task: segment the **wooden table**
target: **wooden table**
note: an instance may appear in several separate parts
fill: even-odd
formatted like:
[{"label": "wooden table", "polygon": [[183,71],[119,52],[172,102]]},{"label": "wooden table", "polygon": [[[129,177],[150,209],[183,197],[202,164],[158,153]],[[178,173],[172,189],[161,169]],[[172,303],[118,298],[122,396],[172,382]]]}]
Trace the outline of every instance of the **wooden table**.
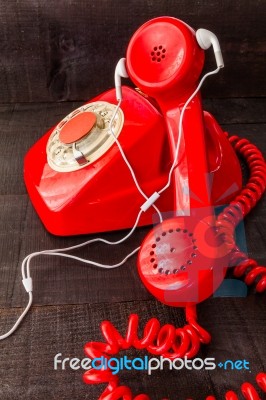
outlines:
[{"label": "wooden table", "polygon": [[[97,399],[104,386],[88,386],[82,383],[82,370],[54,370],[54,356],[60,352],[65,357],[84,358],[83,347],[87,341],[102,339],[99,327],[102,320],[110,319],[121,332],[125,332],[129,313],[140,313],[141,328],[149,318],[156,317],[163,323],[171,323],[181,327],[184,323],[183,310],[165,307],[151,297],[142,286],[138,277],[134,258],[119,269],[108,271],[82,265],[76,262],[52,257],[38,257],[33,261],[32,274],[34,285],[34,306],[16,333],[0,344],[0,400],[49,399]],[[58,238],[46,232],[32,206],[23,183],[23,158],[28,149],[44,132],[81,103],[56,103],[0,105],[0,270],[0,332],[4,333],[10,328],[26,304],[27,298],[21,283],[20,265],[24,257],[33,251],[67,246],[81,242],[89,237]],[[218,368],[213,371],[170,371],[156,372],[151,377],[140,371],[121,373],[122,380],[133,389],[135,394],[143,392],[148,393],[153,400],[167,396],[171,399],[202,398],[213,393],[220,398],[229,388],[238,389],[245,379],[254,382],[255,374],[265,368],[266,350],[266,323],[265,295],[255,295],[252,291],[247,298],[211,298],[199,306],[199,321],[212,333],[212,343],[200,351],[200,357],[215,357],[217,361],[244,359],[249,361],[251,371],[225,371]],[[265,101],[259,98],[247,99],[205,101],[205,108],[214,114],[225,130],[250,139],[265,152],[266,148]],[[245,220],[246,235],[250,257],[256,258],[262,265],[266,263],[265,243],[266,223],[266,196]],[[110,251],[108,246],[95,244],[75,253],[92,259],[112,262],[121,258],[138,245],[149,228],[141,228],[125,243]],[[124,233],[116,232],[111,234],[102,234],[106,238],[119,238]],[[141,353],[129,351],[124,354],[133,356]]]}]

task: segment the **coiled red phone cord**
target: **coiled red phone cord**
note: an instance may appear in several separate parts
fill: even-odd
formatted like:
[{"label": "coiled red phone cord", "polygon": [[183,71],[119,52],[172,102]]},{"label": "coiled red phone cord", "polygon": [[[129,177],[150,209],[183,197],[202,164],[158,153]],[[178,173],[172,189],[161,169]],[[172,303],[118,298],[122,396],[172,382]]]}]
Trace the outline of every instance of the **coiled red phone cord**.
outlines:
[{"label": "coiled red phone cord", "polygon": [[[101,329],[106,342],[90,342],[85,345],[85,352],[91,359],[103,357],[108,360],[111,356],[115,355],[121,350],[125,350],[131,347],[138,349],[146,349],[150,354],[161,355],[166,358],[172,359],[184,357],[191,358],[198,353],[201,343],[205,344],[210,343],[211,335],[197,323],[196,307],[186,307],[186,316],[188,324],[181,328],[177,328],[172,325],[168,324],[161,327],[159,321],[155,318],[150,319],[146,324],[142,339],[138,339],[138,316],[134,314],[130,315],[125,339],[109,321],[102,321]],[[242,139],[237,136],[233,136],[228,139],[236,151],[244,158],[250,169],[250,176],[246,185],[232,202],[217,216],[217,231],[230,250],[231,254],[230,266],[235,266],[234,273],[236,277],[244,276],[246,285],[256,284],[256,291],[263,292],[266,288],[266,268],[258,265],[256,261],[251,259],[236,246],[234,235],[235,229],[238,224],[258,202],[265,190],[266,184],[266,166],[263,156],[256,146],[252,144],[246,139]],[[119,385],[119,377],[113,374],[109,367],[100,369],[92,369],[86,372],[83,377],[85,383],[90,384],[107,383],[108,385],[98,400],[151,400],[147,394],[141,394],[134,397],[129,387]],[[260,396],[252,384],[246,382],[241,386],[241,390],[246,400],[259,400]],[[266,373],[259,373],[256,378],[257,384],[266,393]],[[230,391],[225,394],[225,400],[238,400],[236,392]],[[215,396],[208,396],[205,400],[216,400]]]},{"label": "coiled red phone cord", "polygon": [[266,268],[263,266],[259,266],[255,260],[251,259],[236,246],[234,235],[236,227],[243,218],[247,215],[260,199],[265,191],[266,183],[266,164],[261,152],[255,145],[250,143],[247,139],[242,139],[235,135],[228,139],[238,154],[243,157],[248,166],[250,171],[250,175],[247,183],[240,193],[221,213],[217,219],[216,225],[218,230],[218,234],[222,236],[223,240],[231,251],[231,255],[230,266],[235,266],[234,271],[234,276],[239,277],[244,276],[244,280],[247,285],[251,285],[256,282],[256,291],[261,293],[266,290]]}]

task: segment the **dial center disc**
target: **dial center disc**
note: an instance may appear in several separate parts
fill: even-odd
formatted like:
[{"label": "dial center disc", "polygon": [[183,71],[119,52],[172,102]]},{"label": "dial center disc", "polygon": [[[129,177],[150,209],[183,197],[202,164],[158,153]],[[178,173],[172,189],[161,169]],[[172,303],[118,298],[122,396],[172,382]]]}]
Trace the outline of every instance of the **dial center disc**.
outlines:
[{"label": "dial center disc", "polygon": [[96,122],[97,118],[94,112],[85,112],[77,115],[68,121],[62,128],[59,135],[59,139],[62,143],[67,144],[71,144],[80,140],[90,132],[94,126]]}]

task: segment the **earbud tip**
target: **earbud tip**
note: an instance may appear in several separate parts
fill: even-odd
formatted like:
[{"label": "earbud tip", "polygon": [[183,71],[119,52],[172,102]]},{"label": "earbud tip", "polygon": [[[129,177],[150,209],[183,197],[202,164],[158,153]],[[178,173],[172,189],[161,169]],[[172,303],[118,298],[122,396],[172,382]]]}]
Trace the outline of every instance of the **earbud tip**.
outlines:
[{"label": "earbud tip", "polygon": [[204,34],[205,36],[206,30],[204,29],[198,29],[196,32],[196,38],[199,45],[203,50],[207,50],[211,45],[211,43],[210,41],[206,41],[206,39],[204,39]]}]

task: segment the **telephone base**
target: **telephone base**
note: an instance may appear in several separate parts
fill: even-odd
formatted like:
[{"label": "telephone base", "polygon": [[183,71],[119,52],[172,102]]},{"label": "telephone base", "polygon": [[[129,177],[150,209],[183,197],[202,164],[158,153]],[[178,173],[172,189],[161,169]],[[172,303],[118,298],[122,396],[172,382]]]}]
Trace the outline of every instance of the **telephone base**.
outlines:
[{"label": "telephone base", "polygon": [[[74,170],[64,172],[53,169],[47,161],[47,147],[49,139],[56,128],[52,128],[41,138],[33,146],[26,155],[24,166],[24,179],[31,200],[37,213],[48,231],[55,235],[64,236],[85,234],[118,230],[130,228],[134,225],[137,214],[145,200],[138,191],[134,183],[131,175],[115,143],[95,160]],[[124,117],[124,124],[119,136],[119,141],[135,173],[142,190],[149,196],[166,184],[171,163],[171,159],[165,124],[162,114],[154,102],[131,88],[123,87],[123,101],[121,107]],[[241,171],[237,157],[222,130],[210,114],[204,112],[204,118],[206,129],[206,145],[209,150],[207,156],[212,184],[210,193],[212,205],[227,204],[238,192],[242,185]],[[175,209],[174,200],[174,191],[172,186],[162,194],[156,203],[161,212],[168,213]],[[138,226],[150,225],[157,222],[155,210],[151,206],[141,217]],[[116,105],[115,89],[103,93],[86,104],[94,102],[106,102]]]}]

